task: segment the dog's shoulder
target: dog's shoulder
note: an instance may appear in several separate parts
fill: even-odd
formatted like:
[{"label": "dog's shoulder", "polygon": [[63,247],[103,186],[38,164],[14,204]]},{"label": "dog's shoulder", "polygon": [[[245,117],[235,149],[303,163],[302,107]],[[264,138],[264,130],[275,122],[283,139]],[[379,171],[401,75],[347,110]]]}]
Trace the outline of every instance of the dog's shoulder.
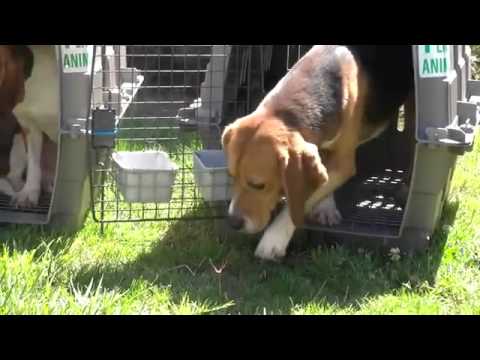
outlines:
[{"label": "dog's shoulder", "polygon": [[299,60],[267,97],[266,101],[276,114],[280,116],[288,126],[295,128],[304,127],[315,129],[321,129],[341,111],[343,94],[342,83],[342,71],[339,59],[336,52],[338,46],[332,45],[316,45],[306,55]]}]

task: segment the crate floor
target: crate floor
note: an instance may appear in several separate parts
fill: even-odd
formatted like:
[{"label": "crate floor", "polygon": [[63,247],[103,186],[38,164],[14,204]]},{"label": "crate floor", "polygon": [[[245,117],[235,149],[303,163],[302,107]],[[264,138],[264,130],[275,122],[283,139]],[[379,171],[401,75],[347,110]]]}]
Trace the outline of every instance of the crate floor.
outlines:
[{"label": "crate floor", "polygon": [[399,237],[403,219],[408,190],[405,183],[406,180],[404,172],[400,170],[396,171],[388,169],[371,176],[353,180],[342,188],[336,195],[337,205],[343,217],[343,221],[340,225],[333,227],[326,227],[317,225],[313,223],[308,223],[306,228],[310,230],[334,233],[342,233],[358,235],[386,237]]},{"label": "crate floor", "polygon": [[12,206],[10,197],[4,195],[0,195],[0,223],[23,224],[46,224],[48,220],[48,215],[51,202],[51,194],[43,194],[40,198],[38,206],[26,209]]}]

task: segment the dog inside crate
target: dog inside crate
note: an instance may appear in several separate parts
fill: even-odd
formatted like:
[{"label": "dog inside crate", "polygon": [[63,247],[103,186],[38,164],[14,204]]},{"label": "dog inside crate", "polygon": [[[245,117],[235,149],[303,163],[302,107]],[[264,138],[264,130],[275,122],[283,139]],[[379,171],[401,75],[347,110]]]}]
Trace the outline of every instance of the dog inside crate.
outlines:
[{"label": "dog inside crate", "polygon": [[0,217],[2,222],[12,222],[23,221],[31,223],[46,223],[50,205],[50,201],[54,188],[57,160],[57,146],[59,126],[59,81],[58,64],[55,46],[49,45],[2,45],[0,51],[0,62],[2,78],[0,80],[1,125],[0,140]]},{"label": "dog inside crate", "polygon": [[[125,161],[131,152],[154,152],[166,154],[175,171],[161,179],[156,175],[135,174],[135,179],[128,183],[128,173],[114,162],[106,161],[96,170],[101,176],[95,186],[101,194],[94,203],[94,210],[101,222],[206,219],[224,217],[228,200],[208,202],[196,176],[197,167],[204,169],[206,156],[202,151],[221,151],[220,135],[223,128],[238,118],[251,112],[286,73],[313,45],[231,45],[131,45],[126,48],[127,67],[137,69],[144,77],[144,81],[124,116],[119,120],[115,145],[108,152],[118,159],[118,153],[122,153]],[[381,137],[361,147],[357,153],[358,175],[336,193],[338,206],[344,216],[343,223],[333,229],[307,224],[308,228],[316,230],[362,233],[378,232],[393,236],[399,233],[408,192],[409,173],[413,163],[414,121],[404,121],[403,114]],[[145,200],[140,184],[166,181],[159,191],[170,188],[169,201],[158,202]],[[212,172],[207,174],[208,186],[215,187],[215,177]],[[225,179],[219,176],[224,199],[228,199],[227,188],[223,183]],[[222,83],[211,82],[211,78],[218,73],[222,74]],[[210,96],[220,87],[221,97]],[[141,200],[127,200],[132,194]],[[218,66],[212,65],[214,59],[220,59]],[[210,160],[215,168],[216,154]],[[99,101],[94,99],[93,106]]]}]

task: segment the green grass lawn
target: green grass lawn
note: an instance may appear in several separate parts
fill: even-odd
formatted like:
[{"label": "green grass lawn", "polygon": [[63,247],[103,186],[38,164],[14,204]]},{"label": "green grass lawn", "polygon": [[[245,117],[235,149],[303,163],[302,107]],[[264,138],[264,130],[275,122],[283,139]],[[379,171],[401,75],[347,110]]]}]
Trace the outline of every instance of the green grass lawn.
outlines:
[{"label": "green grass lawn", "polygon": [[480,209],[480,147],[478,143],[475,151],[461,158],[456,171],[452,193],[444,215],[444,224],[436,235],[432,249],[426,254],[399,259],[372,253],[341,249],[296,250],[285,264],[265,264],[253,259],[254,242],[234,239],[221,241],[211,223],[143,223],[108,226],[104,235],[100,237],[98,225],[89,220],[83,230],[74,236],[56,236],[32,227],[10,227],[1,229],[0,288],[0,313],[5,314],[313,314],[480,314],[480,225],[478,221]]},{"label": "green grass lawn", "polygon": [[99,226],[90,219],[79,233],[70,236],[56,235],[35,227],[15,226],[0,228],[0,314],[480,314],[480,143],[474,151],[461,158],[458,163],[448,204],[444,212],[442,224],[434,237],[432,247],[427,253],[410,257],[386,256],[365,251],[355,251],[343,248],[319,249],[296,247],[284,264],[261,263],[252,257],[256,243],[246,239],[224,239],[217,234],[214,224],[206,222],[140,223],[107,226],[104,235],[100,235]]}]

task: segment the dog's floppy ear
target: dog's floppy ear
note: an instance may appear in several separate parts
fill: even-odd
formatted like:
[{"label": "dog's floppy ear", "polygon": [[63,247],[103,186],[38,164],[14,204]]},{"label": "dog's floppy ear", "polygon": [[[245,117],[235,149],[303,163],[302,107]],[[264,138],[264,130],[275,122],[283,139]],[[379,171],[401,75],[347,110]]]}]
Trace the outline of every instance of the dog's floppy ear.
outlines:
[{"label": "dog's floppy ear", "polygon": [[247,119],[241,119],[226,127],[223,133],[222,138],[222,143],[228,162],[229,170],[231,175],[235,175],[237,163],[242,152],[244,148],[255,132],[255,126]]},{"label": "dog's floppy ear", "polygon": [[222,136],[222,144],[227,160],[230,174],[233,174],[237,158],[238,158],[238,150],[233,149],[232,150],[233,146],[231,146],[234,135],[237,128],[234,123],[225,128],[224,132]]},{"label": "dog's floppy ear", "polygon": [[296,141],[286,150],[280,156],[280,163],[282,175],[283,188],[286,194],[292,220],[297,228],[303,226],[305,217],[305,204],[309,197],[323,184],[328,181],[328,176],[327,171],[321,160],[316,146],[308,143],[302,139]]},{"label": "dog's floppy ear", "polygon": [[0,112],[5,113],[12,112],[15,106],[23,101],[25,97],[25,79],[23,65],[24,67],[23,61],[18,61],[12,57],[9,49],[5,46],[0,46]]},{"label": "dog's floppy ear", "polygon": [[7,51],[4,46],[0,46],[0,88],[2,87],[6,77],[7,67],[7,55],[8,57]]},{"label": "dog's floppy ear", "polygon": [[234,128],[233,124],[226,127],[222,135],[222,144],[223,148],[227,148],[231,141],[233,134]]}]

